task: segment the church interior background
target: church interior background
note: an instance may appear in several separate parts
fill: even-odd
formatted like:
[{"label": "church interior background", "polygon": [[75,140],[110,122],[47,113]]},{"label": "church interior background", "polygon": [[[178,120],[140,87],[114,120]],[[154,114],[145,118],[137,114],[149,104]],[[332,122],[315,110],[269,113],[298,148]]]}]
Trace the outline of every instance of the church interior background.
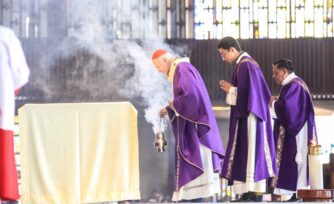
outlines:
[{"label": "church interior background", "polygon": [[[228,129],[228,112],[224,93],[220,91],[218,83],[220,79],[230,79],[233,67],[222,62],[216,47],[220,39],[225,36],[231,36],[240,40],[241,47],[256,59],[262,68],[268,84],[272,92],[278,94],[279,88],[272,79],[271,63],[278,58],[286,57],[294,62],[297,74],[305,80],[309,87],[317,110],[316,120],[318,127],[319,141],[323,148],[324,163],[334,142],[332,127],[334,123],[334,76],[333,67],[334,61],[332,48],[334,47],[334,1],[328,0],[208,0],[83,0],[0,0],[0,21],[2,25],[12,28],[20,39],[31,71],[30,82],[16,99],[16,110],[28,103],[62,103],[130,101],[138,111],[138,126],[140,185],[142,201],[169,201],[172,193],[174,161],[173,135],[168,124],[166,133],[169,144],[166,153],[157,153],[152,144],[154,140],[154,133],[150,116],[156,106],[167,103],[166,98],[170,97],[170,87],[161,75],[155,72],[150,61],[150,55],[154,49],[163,48],[170,50],[181,56],[189,56],[191,61],[199,70],[207,86],[214,108],[223,140],[227,145]],[[18,162],[20,157],[19,146],[19,132],[17,128],[16,145]]]}]

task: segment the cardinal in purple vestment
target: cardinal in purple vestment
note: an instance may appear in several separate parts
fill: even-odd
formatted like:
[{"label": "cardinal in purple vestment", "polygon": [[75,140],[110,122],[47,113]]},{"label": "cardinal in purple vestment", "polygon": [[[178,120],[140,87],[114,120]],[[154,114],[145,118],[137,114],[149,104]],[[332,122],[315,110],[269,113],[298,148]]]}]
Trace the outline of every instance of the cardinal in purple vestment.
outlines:
[{"label": "cardinal in purple vestment", "polygon": [[229,133],[229,138],[222,173],[223,177],[227,178],[233,185],[233,189],[234,193],[242,195],[240,201],[248,200],[249,201],[259,201],[257,195],[266,191],[266,179],[275,176],[277,170],[275,160],[275,150],[271,122],[270,113],[268,105],[271,95],[265,80],[261,69],[255,60],[242,50],[237,40],[231,37],[224,37],[218,45],[218,50],[223,60],[231,64],[237,63],[232,75],[231,83],[221,79],[220,84],[221,89],[227,93],[227,97],[226,102],[231,106]]},{"label": "cardinal in purple vestment", "polygon": [[[188,58],[179,58],[164,50],[156,50],[152,56],[153,63],[158,70],[168,76],[168,80],[172,83],[174,97],[169,106],[162,110],[160,114],[169,116],[176,142],[175,147],[176,154],[175,163],[175,184],[174,188],[173,201],[188,200],[212,196],[216,193],[220,193],[219,176],[221,172],[224,155],[224,149],[220,134],[207,90],[204,81],[195,67],[190,63]],[[211,185],[215,182],[219,183],[216,185]]]},{"label": "cardinal in purple vestment", "polygon": [[315,122],[313,102],[308,88],[305,82],[299,77],[295,75],[293,64],[289,59],[281,59],[273,63],[273,77],[277,84],[282,86],[278,97],[273,96],[270,102],[272,116],[274,119],[274,132],[276,147],[276,151],[278,171],[278,175],[272,181],[272,186],[275,187],[274,193],[281,195],[291,195],[293,198],[297,189],[304,189],[309,187],[308,159],[308,145],[317,143],[316,129]]}]

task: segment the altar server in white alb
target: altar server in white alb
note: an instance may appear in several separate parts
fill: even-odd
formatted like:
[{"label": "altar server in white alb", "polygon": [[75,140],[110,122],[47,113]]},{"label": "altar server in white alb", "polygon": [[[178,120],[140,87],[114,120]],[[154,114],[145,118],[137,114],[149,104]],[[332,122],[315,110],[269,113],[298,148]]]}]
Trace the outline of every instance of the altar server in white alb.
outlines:
[{"label": "altar server in white alb", "polygon": [[30,74],[22,48],[19,40],[11,29],[1,26],[0,27],[0,101],[0,200],[19,200],[18,185],[18,176],[15,163],[14,150],[14,141],[13,132],[14,126],[15,96],[23,85],[24,86],[28,81],[29,75]]}]

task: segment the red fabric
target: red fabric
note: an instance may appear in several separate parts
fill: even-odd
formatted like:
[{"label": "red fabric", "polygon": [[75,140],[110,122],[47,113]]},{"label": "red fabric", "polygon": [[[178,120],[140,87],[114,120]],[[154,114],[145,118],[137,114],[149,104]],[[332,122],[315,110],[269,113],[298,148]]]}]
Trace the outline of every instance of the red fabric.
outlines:
[{"label": "red fabric", "polygon": [[159,50],[155,50],[152,55],[152,60],[154,60],[167,53],[167,51],[162,49],[157,49]]},{"label": "red fabric", "polygon": [[13,131],[0,129],[0,196],[1,200],[18,200],[20,196],[19,197],[18,188],[18,175],[15,162],[14,149],[14,140]]}]

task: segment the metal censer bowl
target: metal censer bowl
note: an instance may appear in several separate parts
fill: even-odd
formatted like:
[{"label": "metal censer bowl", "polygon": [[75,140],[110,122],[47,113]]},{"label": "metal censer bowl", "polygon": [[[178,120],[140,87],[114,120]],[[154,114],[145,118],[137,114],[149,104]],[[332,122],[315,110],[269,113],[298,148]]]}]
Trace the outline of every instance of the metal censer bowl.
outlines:
[{"label": "metal censer bowl", "polygon": [[166,150],[167,142],[165,138],[165,133],[163,131],[159,131],[155,136],[156,136],[155,139],[154,143],[153,143],[155,148],[157,149],[157,152],[165,152]]}]

